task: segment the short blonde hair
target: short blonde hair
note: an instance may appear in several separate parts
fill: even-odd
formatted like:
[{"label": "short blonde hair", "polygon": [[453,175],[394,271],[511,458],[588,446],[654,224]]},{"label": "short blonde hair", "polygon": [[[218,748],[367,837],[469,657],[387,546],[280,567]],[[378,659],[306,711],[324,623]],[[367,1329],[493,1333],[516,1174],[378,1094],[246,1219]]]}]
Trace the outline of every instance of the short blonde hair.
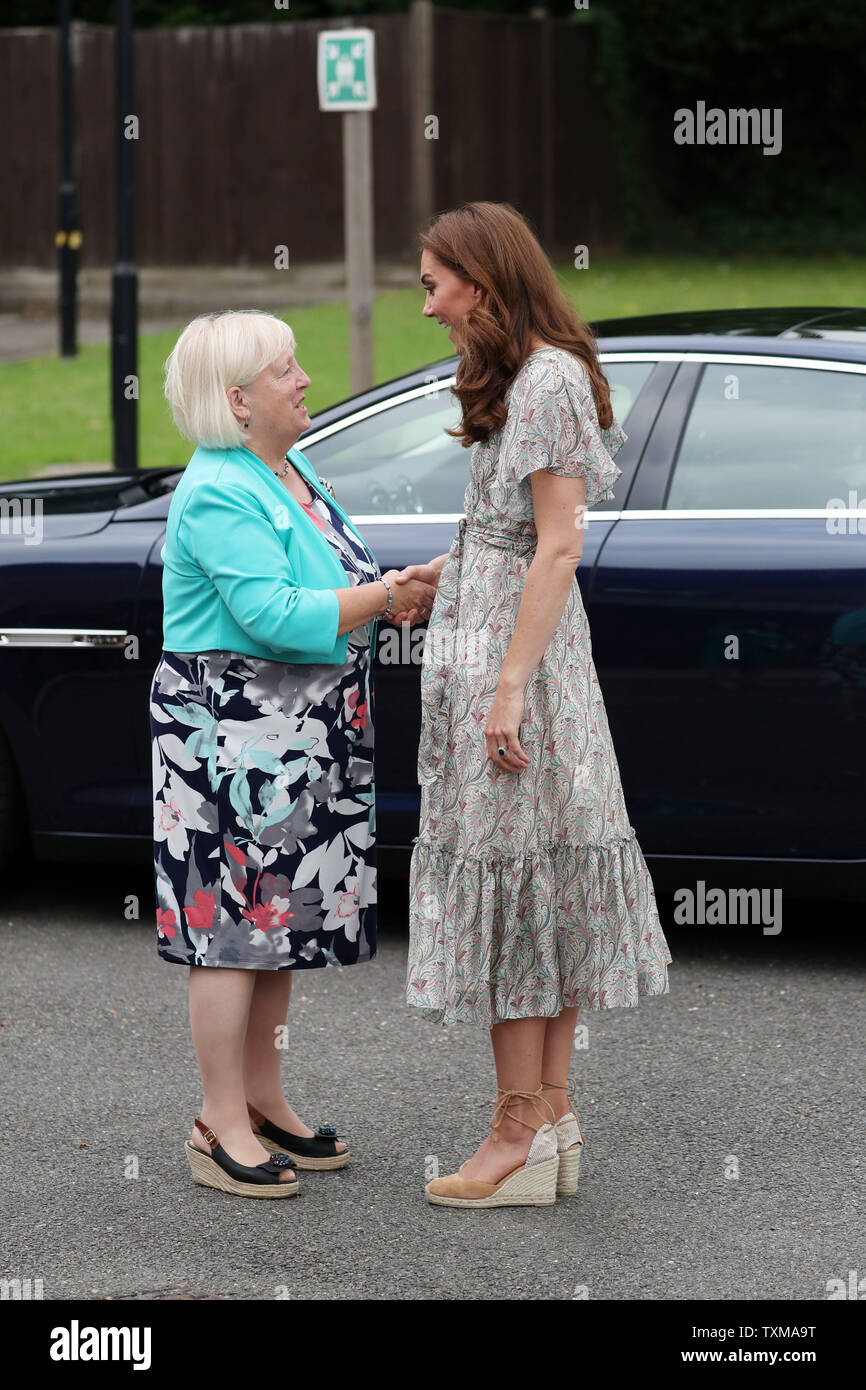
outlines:
[{"label": "short blonde hair", "polygon": [[183,330],[165,364],[164,392],[179,432],[197,445],[213,448],[231,448],[244,441],[243,428],[233,413],[226,394],[231,386],[246,387],[283,352],[295,352],[295,337],[288,324],[271,313],[255,310],[228,310],[199,315]]}]

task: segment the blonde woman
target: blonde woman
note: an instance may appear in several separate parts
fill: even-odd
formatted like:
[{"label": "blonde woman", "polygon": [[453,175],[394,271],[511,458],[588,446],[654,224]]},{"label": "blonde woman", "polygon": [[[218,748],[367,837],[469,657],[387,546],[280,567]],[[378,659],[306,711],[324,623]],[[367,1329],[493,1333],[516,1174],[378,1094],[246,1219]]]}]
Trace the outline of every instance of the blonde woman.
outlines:
[{"label": "blonde woman", "polygon": [[425,315],[447,325],[460,360],[454,389],[463,412],[456,436],[471,449],[464,515],[448,556],[402,572],[438,584],[422,666],[422,724],[418,768],[421,796],[420,830],[411,861],[408,1001],[439,1020],[461,1020],[490,1029],[498,1084],[490,1134],[458,1172],[427,1183],[428,1201],[461,1208],[550,1203],[575,1190],[583,1141],[568,1073],[579,1008],[634,1007],[641,997],[667,993],[670,955],[658,918],[652,882],[628,818],[575,569],[581,557],[583,508],[608,497],[621,473],[612,458],[627,437],[615,420],[592,334],[571,307],[530,228],[510,205],[481,202],[441,215],[421,240]]},{"label": "blonde woman", "polygon": [[154,841],[159,956],[189,968],[190,1021],[204,1097],[185,1148],[196,1183],[244,1196],[270,1198],[297,1194],[295,1168],[329,1170],[345,1166],[350,1152],[331,1124],[311,1130],[286,1100],[281,1085],[279,1036],[285,1023],[294,972],[370,961],[376,953],[376,889],[372,657],[376,619],[425,616],[436,591],[422,579],[392,588],[395,571],[383,575],[359,532],[295,443],[310,421],[304,395],[311,382],[297,361],[289,325],[266,313],[235,311],[198,317],[183,331],[166,365],[166,392],[178,430],[197,446],[172,497],[163,552],[164,650],[153,677],[150,710],[153,751]]}]

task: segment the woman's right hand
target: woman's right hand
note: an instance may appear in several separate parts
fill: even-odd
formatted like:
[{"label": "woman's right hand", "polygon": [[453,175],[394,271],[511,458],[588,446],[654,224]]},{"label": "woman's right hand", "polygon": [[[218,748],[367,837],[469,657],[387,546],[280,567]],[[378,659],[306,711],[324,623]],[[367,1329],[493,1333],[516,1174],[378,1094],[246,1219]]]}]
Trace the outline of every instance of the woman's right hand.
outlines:
[{"label": "woman's right hand", "polygon": [[[419,579],[438,588],[441,572],[445,562],[449,557],[449,552],[436,557],[427,564],[417,564],[407,566],[397,574],[397,583],[400,588],[404,588],[409,581]],[[416,621],[425,621],[429,616],[430,608],[423,614],[414,609],[405,616],[404,620],[412,623]]]},{"label": "woman's right hand", "polygon": [[382,577],[390,582],[393,598],[393,603],[390,616],[387,621],[399,623],[411,618],[413,611],[417,614],[418,620],[423,622],[428,617],[432,607],[436,592],[435,586],[420,579],[414,579],[396,584],[395,579],[401,572],[393,569],[384,573]]}]

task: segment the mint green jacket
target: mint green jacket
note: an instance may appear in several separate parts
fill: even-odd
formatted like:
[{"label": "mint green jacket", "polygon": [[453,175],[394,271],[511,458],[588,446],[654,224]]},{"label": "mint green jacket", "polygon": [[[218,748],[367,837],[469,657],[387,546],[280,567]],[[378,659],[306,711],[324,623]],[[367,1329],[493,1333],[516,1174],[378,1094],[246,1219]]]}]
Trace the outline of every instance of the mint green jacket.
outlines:
[{"label": "mint green jacket", "polygon": [[[339,604],[335,590],[349,587],[349,580],[332,545],[273,471],[249,449],[242,445],[225,449],[197,448],[177,484],[170,505],[161,557],[163,565],[163,649],[186,654],[221,649],[296,664],[318,663],[342,664],[347,660],[348,633],[338,636]],[[326,494],[324,485],[302,452],[293,447],[288,455],[315,493]],[[343,509],[328,495],[330,503],[377,562]],[[372,621],[371,657],[375,655],[377,620]]]}]

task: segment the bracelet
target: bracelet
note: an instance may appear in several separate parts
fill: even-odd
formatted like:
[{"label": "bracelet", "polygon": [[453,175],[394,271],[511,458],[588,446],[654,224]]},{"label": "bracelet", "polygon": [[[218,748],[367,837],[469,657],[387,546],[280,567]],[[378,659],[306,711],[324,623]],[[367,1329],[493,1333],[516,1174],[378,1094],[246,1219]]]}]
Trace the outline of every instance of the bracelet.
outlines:
[{"label": "bracelet", "polygon": [[389,581],[382,577],[381,582],[385,585],[388,597],[388,602],[386,608],[383,613],[378,616],[386,618],[390,617],[393,603],[393,595]]}]

